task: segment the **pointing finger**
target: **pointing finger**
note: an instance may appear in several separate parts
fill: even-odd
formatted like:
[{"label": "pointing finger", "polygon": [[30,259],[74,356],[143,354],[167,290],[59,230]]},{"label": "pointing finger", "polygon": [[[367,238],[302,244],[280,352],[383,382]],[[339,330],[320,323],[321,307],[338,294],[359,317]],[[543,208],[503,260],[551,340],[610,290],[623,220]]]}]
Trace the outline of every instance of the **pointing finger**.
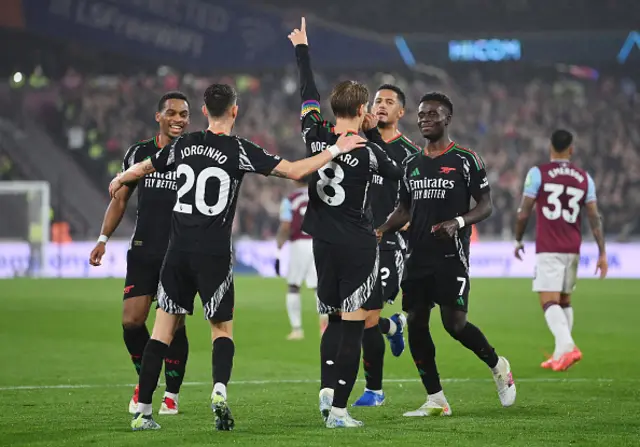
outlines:
[{"label": "pointing finger", "polygon": [[303,32],[306,31],[306,22],[305,17],[302,17],[301,20],[301,29]]}]

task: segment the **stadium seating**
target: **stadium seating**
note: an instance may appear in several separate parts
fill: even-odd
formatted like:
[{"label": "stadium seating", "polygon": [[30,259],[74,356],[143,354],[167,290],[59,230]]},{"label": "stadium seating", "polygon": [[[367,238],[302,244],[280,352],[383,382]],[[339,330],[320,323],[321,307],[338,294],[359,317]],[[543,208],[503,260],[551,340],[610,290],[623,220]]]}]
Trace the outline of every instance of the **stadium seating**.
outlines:
[{"label": "stadium seating", "polygon": [[[426,91],[438,89],[448,92],[455,105],[452,133],[455,139],[481,153],[487,166],[494,194],[495,211],[492,217],[478,228],[482,237],[510,238],[514,214],[519,199],[524,177],[529,167],[547,157],[548,136],[555,127],[567,127],[577,133],[575,161],[594,175],[608,233],[627,233],[640,231],[634,211],[640,203],[639,195],[632,193],[640,184],[640,155],[634,148],[640,146],[640,133],[634,124],[640,119],[635,83],[627,79],[609,78],[595,81],[569,77],[563,74],[526,69],[515,73],[453,73],[445,80],[431,78],[409,72],[389,74],[377,73],[326,73],[317,75],[320,91],[328,93],[332,83],[348,77],[357,77],[373,88],[384,82],[393,82],[405,89],[408,99],[407,114],[402,125],[404,132],[418,144],[422,141],[415,125],[417,101]],[[304,156],[298,125],[299,96],[295,72],[288,70],[283,73],[207,77],[169,72],[164,75],[112,76],[89,76],[70,70],[52,85],[61,100],[60,118],[64,125],[57,127],[57,139],[64,142],[76,159],[94,178],[97,186],[106,192],[106,184],[119,169],[124,152],[131,143],[151,137],[157,129],[154,119],[157,99],[167,90],[181,89],[192,101],[192,129],[198,129],[205,123],[200,111],[201,95],[208,82],[227,82],[235,85],[239,93],[240,115],[235,132],[282,156],[294,159]],[[234,230],[235,234],[256,238],[267,238],[275,235],[280,197],[292,186],[281,180],[250,175],[245,181]],[[326,101],[323,106],[327,116],[332,118]]]}]

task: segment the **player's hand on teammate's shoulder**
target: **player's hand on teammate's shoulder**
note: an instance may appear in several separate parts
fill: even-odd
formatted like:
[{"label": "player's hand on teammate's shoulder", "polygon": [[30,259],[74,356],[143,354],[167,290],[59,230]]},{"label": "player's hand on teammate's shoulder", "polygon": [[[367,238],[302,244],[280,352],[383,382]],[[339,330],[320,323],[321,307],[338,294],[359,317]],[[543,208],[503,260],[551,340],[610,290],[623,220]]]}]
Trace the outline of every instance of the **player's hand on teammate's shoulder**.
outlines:
[{"label": "player's hand on teammate's shoulder", "polygon": [[600,279],[604,279],[607,275],[608,271],[608,262],[606,253],[604,253],[599,256],[596,266],[595,274],[600,273]]},{"label": "player's hand on teammate's shoulder", "polygon": [[103,242],[98,242],[92,251],[91,250],[89,261],[90,265],[95,266],[101,266],[101,260],[104,255],[106,251],[106,244]]},{"label": "player's hand on teammate's shoulder", "polygon": [[441,239],[453,238],[460,226],[457,220],[449,220],[432,226],[431,231],[432,234]]},{"label": "player's hand on teammate's shoulder", "polygon": [[371,113],[367,113],[364,118],[361,128],[363,132],[369,131],[370,130],[376,127],[378,123],[378,119],[377,116]]},{"label": "player's hand on teammate's shoulder", "polygon": [[337,140],[336,145],[341,153],[345,153],[361,147],[364,147],[367,141],[367,140],[363,138],[358,135],[351,135],[341,134]]},{"label": "player's hand on teammate's shoulder", "polygon": [[306,20],[302,16],[300,29],[296,28],[288,35],[289,40],[291,41],[294,47],[298,45],[308,45],[308,41],[306,31]]},{"label": "player's hand on teammate's shoulder", "polygon": [[522,256],[525,252],[525,248],[522,242],[520,241],[516,241],[515,244],[515,249],[514,254],[515,258],[516,258],[521,261],[523,260]]},{"label": "player's hand on teammate's shoulder", "polygon": [[378,245],[381,241],[384,233],[379,229],[375,229],[375,233]]}]

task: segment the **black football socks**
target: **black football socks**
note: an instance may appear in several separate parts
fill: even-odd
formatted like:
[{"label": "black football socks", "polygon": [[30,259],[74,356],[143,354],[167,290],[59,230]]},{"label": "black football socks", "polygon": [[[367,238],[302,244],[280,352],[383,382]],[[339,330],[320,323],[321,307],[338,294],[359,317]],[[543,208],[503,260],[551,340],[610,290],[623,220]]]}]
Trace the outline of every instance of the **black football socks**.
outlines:
[{"label": "black football socks", "polygon": [[143,324],[142,326],[133,326],[123,325],[123,338],[132,361],[138,375],[140,374],[143,353],[150,337],[147,327]]},{"label": "black football socks", "polygon": [[189,346],[186,331],[186,327],[182,326],[177,329],[168,350],[164,361],[165,365],[165,370],[166,392],[174,394],[178,394],[184,378],[188,356]]}]

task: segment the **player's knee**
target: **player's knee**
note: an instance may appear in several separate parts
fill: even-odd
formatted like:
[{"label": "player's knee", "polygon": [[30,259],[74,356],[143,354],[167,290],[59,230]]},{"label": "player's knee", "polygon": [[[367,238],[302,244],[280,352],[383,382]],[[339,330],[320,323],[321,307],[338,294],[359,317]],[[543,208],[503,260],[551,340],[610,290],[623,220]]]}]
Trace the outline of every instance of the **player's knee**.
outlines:
[{"label": "player's knee", "polygon": [[176,330],[180,329],[184,327],[185,327],[186,320],[186,316],[185,315],[181,315],[178,320],[176,326]]},{"label": "player's knee", "polygon": [[232,321],[219,322],[210,320],[211,328],[211,336],[212,342],[219,338],[228,338],[232,339]]},{"label": "player's knee", "polygon": [[133,312],[124,312],[122,319],[122,325],[125,330],[129,330],[134,329],[141,327],[146,324],[146,319],[147,315]]},{"label": "player's knee", "polygon": [[571,296],[567,294],[561,294],[560,296],[559,305],[564,308],[571,307]]},{"label": "player's knee", "polygon": [[443,325],[445,329],[453,338],[457,338],[458,334],[463,330],[466,323],[466,319],[454,318],[443,320]]},{"label": "player's knee", "polygon": [[288,287],[288,293],[294,293],[292,294],[299,293],[300,293],[300,287],[296,285],[289,284]]}]

